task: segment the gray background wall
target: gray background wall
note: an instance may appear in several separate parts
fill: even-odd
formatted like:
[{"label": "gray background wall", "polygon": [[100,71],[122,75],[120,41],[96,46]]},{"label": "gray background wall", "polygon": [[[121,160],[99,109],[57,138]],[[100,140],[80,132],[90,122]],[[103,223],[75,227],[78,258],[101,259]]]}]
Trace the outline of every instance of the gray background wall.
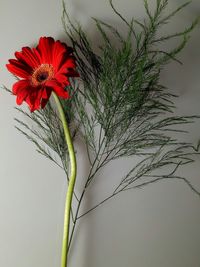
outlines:
[{"label": "gray background wall", "polygon": [[[120,195],[81,220],[78,226],[70,261],[70,267],[122,267],[200,267],[200,198],[196,195],[183,183],[179,181],[163,181],[140,190],[131,191]],[[0,97],[0,120],[1,124],[0,137],[0,267],[58,267],[60,263],[60,257],[65,189],[65,175],[51,163],[36,152],[34,146],[15,130],[14,126],[15,108],[15,98],[1,90]],[[40,36],[52,36],[56,39],[65,40],[60,19],[62,10],[61,1],[53,0],[0,0],[0,83],[11,87],[14,80],[4,67],[8,59],[13,57],[14,51],[20,50],[22,46],[35,44]],[[177,108],[176,114],[200,114],[200,74],[199,70],[200,62],[200,26],[192,33],[192,37],[186,48],[181,54],[180,58],[184,63],[183,67],[173,63],[163,70],[161,82],[181,96],[176,100]],[[82,23],[93,39],[95,34],[90,17],[95,16],[113,23],[123,30],[123,26],[112,12],[107,1],[89,0],[69,0],[67,3],[70,14]],[[102,195],[106,195],[108,189],[130,163],[125,160],[114,164],[100,173],[97,180],[93,185],[85,204],[85,208],[95,203]],[[200,5],[199,0],[194,0],[190,6],[173,20],[168,30],[177,31],[186,25],[196,16],[200,14]],[[129,18],[134,15],[141,19],[144,14],[144,8],[141,0],[115,0],[116,6]],[[200,190],[200,158],[196,157],[195,163],[182,169],[179,173],[188,177],[193,185]],[[196,143],[200,135],[200,122],[199,121],[188,127],[190,134],[186,137],[180,135],[180,139]],[[84,153],[81,151],[78,178],[80,181],[84,172]],[[170,0],[170,9],[185,1],[179,0]]]}]

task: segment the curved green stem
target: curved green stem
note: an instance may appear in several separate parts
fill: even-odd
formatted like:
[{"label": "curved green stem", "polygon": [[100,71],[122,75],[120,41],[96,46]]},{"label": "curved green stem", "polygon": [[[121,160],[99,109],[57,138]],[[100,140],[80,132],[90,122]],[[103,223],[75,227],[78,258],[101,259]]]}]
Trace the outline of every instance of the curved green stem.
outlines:
[{"label": "curved green stem", "polygon": [[53,94],[58,110],[63,126],[65,138],[65,140],[67,144],[69,153],[71,167],[70,171],[71,173],[69,180],[67,192],[66,197],[65,207],[64,222],[63,236],[62,251],[61,263],[61,267],[67,267],[68,249],[69,238],[70,220],[70,213],[71,207],[74,188],[76,177],[76,172],[77,168],[76,163],[76,159],[73,144],[68,126],[63,108],[61,103],[57,95],[53,92]]}]

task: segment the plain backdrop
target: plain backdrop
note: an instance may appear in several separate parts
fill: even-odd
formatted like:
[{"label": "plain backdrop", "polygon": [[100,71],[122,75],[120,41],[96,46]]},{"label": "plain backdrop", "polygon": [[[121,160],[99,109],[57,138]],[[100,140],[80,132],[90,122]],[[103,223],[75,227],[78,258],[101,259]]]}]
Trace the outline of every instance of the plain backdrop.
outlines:
[{"label": "plain backdrop", "polygon": [[[200,267],[200,198],[191,191],[183,182],[172,180],[161,182],[148,186],[141,190],[129,191],[118,196],[84,218],[79,222],[71,252],[69,267]],[[63,218],[64,201],[66,188],[66,179],[64,173],[50,162],[37,153],[34,146],[16,131],[14,117],[19,116],[15,108],[15,97],[2,90],[0,90],[0,121],[1,125],[0,134],[0,267],[60,267],[60,258]],[[5,65],[8,59],[23,46],[36,44],[40,36],[52,36],[56,39],[66,40],[61,23],[62,4],[60,0],[0,0],[0,84],[11,88],[14,79],[6,70]],[[200,114],[200,25],[192,32],[190,41],[179,57],[184,64],[181,66],[175,63],[169,64],[163,71],[161,75],[161,82],[173,92],[181,96],[175,101],[177,106],[176,115],[187,115]],[[107,0],[69,0],[66,5],[72,18],[80,22],[95,44],[98,43],[94,26],[90,17],[97,17],[115,25],[123,31],[124,25],[113,13]],[[85,203],[85,208],[90,207],[106,194],[108,189],[126,170],[130,163],[124,160],[113,163],[99,174],[96,181],[92,186]],[[166,29],[170,32],[175,32],[183,28],[191,22],[196,16],[200,15],[200,0],[195,0],[187,8],[176,17]],[[133,16],[144,19],[144,9],[142,0],[113,0],[117,8],[128,18]],[[192,184],[200,191],[200,157],[196,157],[195,163],[182,169],[180,173],[189,179]],[[189,141],[196,144],[200,136],[200,120],[186,128],[191,132],[187,135],[180,135],[181,140]],[[81,180],[85,171],[84,154],[80,149],[79,157],[78,180]],[[182,0],[169,0],[169,9],[175,8],[179,4],[183,4]]]}]

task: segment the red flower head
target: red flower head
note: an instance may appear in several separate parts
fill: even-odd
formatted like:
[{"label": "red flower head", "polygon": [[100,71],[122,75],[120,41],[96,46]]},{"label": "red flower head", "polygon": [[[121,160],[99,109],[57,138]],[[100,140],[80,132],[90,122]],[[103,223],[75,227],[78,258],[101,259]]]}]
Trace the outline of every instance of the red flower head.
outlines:
[{"label": "red flower head", "polygon": [[53,91],[59,96],[63,98],[69,98],[69,93],[65,89],[65,87],[70,85],[69,77],[75,77],[79,76],[75,69],[76,65],[74,56],[72,54],[72,49],[65,44],[55,40],[50,37],[41,37],[38,46],[35,48],[23,47],[21,52],[16,52],[15,55],[16,59],[10,59],[8,64],[6,66],[9,71],[16,76],[23,78],[14,84],[12,90],[13,94],[17,96],[16,102],[20,106],[24,100],[29,105],[31,112],[44,107],[48,101],[52,91]]}]

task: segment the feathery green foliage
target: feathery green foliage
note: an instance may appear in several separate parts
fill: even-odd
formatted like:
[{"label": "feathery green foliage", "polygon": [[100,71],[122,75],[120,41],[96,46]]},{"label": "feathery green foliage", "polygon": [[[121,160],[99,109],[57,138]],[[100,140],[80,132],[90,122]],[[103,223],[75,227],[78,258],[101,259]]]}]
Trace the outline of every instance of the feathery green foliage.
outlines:
[{"label": "feathery green foliage", "polygon": [[[75,210],[74,223],[71,235],[71,241],[77,220],[109,199],[119,193],[129,189],[141,187],[165,179],[179,179],[183,181],[196,193],[200,195],[187,179],[176,174],[180,166],[193,162],[193,155],[198,154],[200,142],[196,148],[191,144],[171,137],[170,132],[183,132],[183,127],[178,127],[193,122],[199,116],[174,116],[174,95],[160,83],[160,73],[164,66],[172,60],[179,62],[177,56],[187,43],[189,35],[199,21],[194,20],[189,27],[180,32],[160,37],[159,29],[167,23],[171,18],[188,5],[188,2],[182,5],[168,15],[167,10],[168,0],[157,0],[155,10],[150,10],[148,0],[143,0],[147,18],[142,22],[134,18],[129,22],[116,10],[112,0],[109,0],[111,8],[127,28],[127,36],[122,35],[114,26],[95,18],[93,20],[96,25],[96,29],[102,41],[98,49],[94,49],[87,35],[78,23],[73,24],[67,12],[65,4],[63,0],[63,25],[68,38],[71,42],[77,60],[80,82],[74,82],[70,88],[72,99],[62,101],[75,140],[77,134],[83,138],[91,166],[84,188],[79,197],[77,206]],[[20,126],[19,130],[30,140],[35,143],[39,152],[60,166],[68,173],[68,167],[65,162],[68,154],[60,121],[50,102],[45,109],[31,114],[19,109],[24,115],[34,123],[35,127],[31,128],[28,123],[24,123],[22,120],[16,119]],[[116,187],[112,194],[91,209],[80,214],[81,203],[91,182],[95,180],[97,172],[112,160],[129,156],[138,157],[139,163],[134,162],[132,167]],[[159,48],[161,43],[178,37],[179,44],[168,52]],[[168,170],[167,174],[165,166]]]}]

